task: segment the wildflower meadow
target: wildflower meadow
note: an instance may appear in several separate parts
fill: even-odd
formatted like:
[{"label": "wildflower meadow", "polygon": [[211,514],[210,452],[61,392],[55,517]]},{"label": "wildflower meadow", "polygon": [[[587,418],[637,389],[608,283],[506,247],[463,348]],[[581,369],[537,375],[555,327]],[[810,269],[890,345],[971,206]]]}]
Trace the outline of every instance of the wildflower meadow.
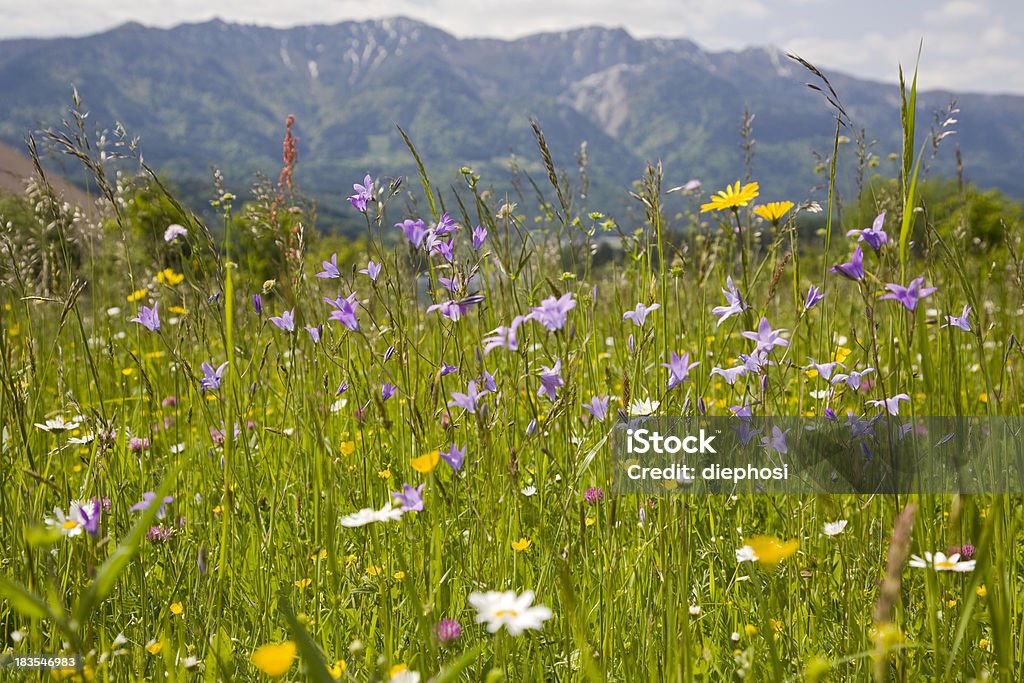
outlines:
[{"label": "wildflower meadow", "polygon": [[[250,198],[238,196],[216,174],[203,216],[179,204],[120,127],[98,144],[77,99],[65,124],[31,141],[55,149],[87,172],[99,209],[78,213],[55,197],[40,166],[29,214],[4,217],[0,339],[0,656],[10,669],[25,655],[78,658],[53,676],[96,681],[702,681],[1021,680],[1024,659],[1021,526],[1020,471],[1006,471],[1003,489],[989,493],[831,494],[690,493],[685,482],[667,478],[642,495],[616,491],[612,439],[616,426],[636,416],[804,417],[833,422],[926,416],[1013,417],[1022,413],[1020,321],[1024,300],[1019,223],[980,240],[965,210],[940,223],[921,192],[928,153],[943,137],[915,130],[915,87],[907,84],[893,116],[906,134],[892,161],[858,169],[876,178],[851,199],[838,193],[858,155],[840,93],[818,80],[836,127],[821,198],[765,196],[765,180],[740,167],[727,187],[692,181],[670,188],[656,163],[633,186],[632,219],[579,209],[579,181],[555,166],[540,126],[534,125],[542,171],[520,195],[496,193],[468,167],[454,181],[434,179],[405,137],[419,173],[399,178],[383,167],[338,182],[337,207],[366,224],[358,241],[317,233],[315,209],[293,180],[302,149],[287,122],[281,177],[258,182]],[[759,435],[767,449],[784,449],[782,432]]]}]

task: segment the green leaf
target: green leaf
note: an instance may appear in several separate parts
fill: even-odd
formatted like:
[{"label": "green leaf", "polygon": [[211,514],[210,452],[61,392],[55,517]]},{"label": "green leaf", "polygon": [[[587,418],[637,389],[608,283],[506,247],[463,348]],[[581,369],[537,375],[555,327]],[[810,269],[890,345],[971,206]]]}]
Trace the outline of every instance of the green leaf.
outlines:
[{"label": "green leaf", "polygon": [[899,243],[900,251],[900,260],[901,266],[905,266],[909,259],[909,244],[914,218],[914,207],[916,199],[917,180],[920,168],[920,161],[924,150],[922,146],[921,154],[919,152],[917,160],[914,165],[908,190],[904,201]]},{"label": "green leaf", "polygon": [[435,683],[452,683],[458,679],[460,675],[479,655],[482,649],[482,643],[464,653],[449,666],[441,671],[437,676],[432,679]]},{"label": "green leaf", "polygon": [[17,582],[4,576],[0,576],[0,594],[8,603],[11,609],[30,619],[49,619],[58,620],[52,608],[45,600]]}]

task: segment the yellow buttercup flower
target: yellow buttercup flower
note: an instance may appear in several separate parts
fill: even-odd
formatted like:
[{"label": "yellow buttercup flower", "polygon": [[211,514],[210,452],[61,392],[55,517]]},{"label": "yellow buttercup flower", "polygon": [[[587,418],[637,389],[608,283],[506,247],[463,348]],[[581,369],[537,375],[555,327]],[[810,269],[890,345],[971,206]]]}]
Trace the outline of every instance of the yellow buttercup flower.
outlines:
[{"label": "yellow buttercup flower", "polygon": [[147,288],[143,288],[130,293],[127,297],[127,302],[136,302],[145,297],[148,292]]},{"label": "yellow buttercup flower", "polygon": [[150,654],[154,655],[158,655],[162,650],[163,645],[161,641],[152,640],[144,647]]},{"label": "yellow buttercup flower", "polygon": [[312,582],[311,578],[305,578],[294,581],[294,585],[300,589],[304,589],[308,587]]},{"label": "yellow buttercup flower", "polygon": [[517,552],[523,552],[529,548],[532,543],[529,539],[523,537],[517,541],[511,542],[511,548]]},{"label": "yellow buttercup flower", "polygon": [[751,546],[760,564],[775,565],[793,555],[799,546],[799,540],[782,541],[776,538],[768,536],[757,536],[746,541],[746,545]]},{"label": "yellow buttercup flower", "polygon": [[159,283],[170,286],[175,286],[184,280],[184,275],[176,273],[173,269],[167,268],[157,273],[157,279]]},{"label": "yellow buttercup flower", "polygon": [[789,201],[783,201],[781,202],[772,202],[759,206],[754,209],[754,213],[758,216],[776,225],[780,219],[793,207],[793,203]]},{"label": "yellow buttercup flower", "polygon": [[292,641],[285,641],[280,643],[268,643],[257,648],[251,655],[251,661],[258,669],[268,676],[275,678],[281,677],[291,668],[296,656],[296,644]]},{"label": "yellow buttercup flower", "polygon": [[750,637],[758,633],[757,627],[749,623],[744,626],[744,631],[747,636]]},{"label": "yellow buttercup flower", "polygon": [[833,362],[843,363],[852,353],[852,350],[848,348],[843,346],[838,346],[835,351],[832,358]]},{"label": "yellow buttercup flower", "polygon": [[759,186],[757,182],[748,183],[741,188],[740,181],[736,181],[735,185],[729,186],[724,190],[712,195],[709,202],[701,205],[701,213],[738,208],[746,205],[759,195]]},{"label": "yellow buttercup flower", "polygon": [[337,660],[328,670],[329,674],[334,678],[339,679],[347,670],[347,664],[345,660]]},{"label": "yellow buttercup flower", "polygon": [[433,471],[439,463],[440,455],[438,450],[434,450],[412,459],[411,464],[414,470],[423,474],[427,474]]},{"label": "yellow buttercup flower", "polygon": [[345,441],[340,444],[340,451],[342,455],[347,456],[351,455],[355,450],[355,443],[352,441]]},{"label": "yellow buttercup flower", "polygon": [[169,607],[171,613],[176,616],[180,616],[183,612],[183,604],[180,602],[173,602]]}]

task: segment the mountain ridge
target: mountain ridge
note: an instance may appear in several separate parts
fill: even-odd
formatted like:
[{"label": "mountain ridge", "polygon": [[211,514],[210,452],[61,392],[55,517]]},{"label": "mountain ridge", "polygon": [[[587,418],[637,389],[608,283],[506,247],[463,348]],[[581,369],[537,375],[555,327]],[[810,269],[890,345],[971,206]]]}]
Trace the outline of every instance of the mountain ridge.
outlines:
[{"label": "mountain ridge", "polygon": [[[394,17],[281,29],[213,20],[160,29],[132,22],[86,37],[0,41],[0,92],[9,93],[0,104],[0,139],[15,144],[30,130],[60,122],[74,84],[97,124],[109,128],[121,120],[131,135],[140,135],[147,161],[173,180],[189,183],[207,177],[210,164],[222,167],[233,182],[247,183],[257,170],[276,177],[284,118],[296,115],[300,154],[296,180],[322,202],[339,206],[339,195],[363,175],[409,175],[414,167],[394,124],[406,129],[440,186],[458,182],[458,169],[466,164],[499,187],[509,188],[509,158],[531,173],[541,171],[529,121],[538,119],[560,167],[574,173],[580,144],[587,141],[588,175],[604,206],[592,195],[587,202],[600,211],[625,202],[629,182],[642,174],[645,163],[662,160],[670,183],[696,177],[715,187],[743,175],[738,129],[743,110],[754,113],[755,174],[772,197],[821,198],[813,151],[829,152],[835,119],[823,99],[804,85],[812,76],[773,46],[710,53],[686,38],[635,38],[622,28],[588,27],[511,39],[460,38],[417,20]],[[960,105],[955,140],[962,145],[967,178],[1024,198],[1024,162],[1006,152],[1024,144],[1024,96],[957,93],[939,90],[919,93],[919,132],[956,96]],[[853,121],[847,136],[865,128],[885,173],[895,173],[887,155],[899,151],[899,102],[897,86],[827,71]],[[955,173],[952,145],[945,145],[934,164],[936,173]]]}]

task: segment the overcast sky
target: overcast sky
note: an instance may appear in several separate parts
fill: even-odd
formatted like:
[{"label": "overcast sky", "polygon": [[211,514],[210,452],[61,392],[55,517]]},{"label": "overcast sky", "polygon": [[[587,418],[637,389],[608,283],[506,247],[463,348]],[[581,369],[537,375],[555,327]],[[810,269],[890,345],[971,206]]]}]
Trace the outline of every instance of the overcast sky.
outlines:
[{"label": "overcast sky", "polygon": [[527,34],[596,24],[623,27],[637,37],[687,37],[707,48],[718,50],[770,44],[796,53],[821,66],[879,80],[896,81],[898,61],[912,67],[919,41],[924,40],[920,88],[1024,94],[1024,0],[558,0],[203,0],[0,0],[0,37],[42,37],[96,33],[129,20],[164,27],[218,17],[227,21],[279,26],[358,20],[399,15],[414,17],[461,36],[519,37]]}]

